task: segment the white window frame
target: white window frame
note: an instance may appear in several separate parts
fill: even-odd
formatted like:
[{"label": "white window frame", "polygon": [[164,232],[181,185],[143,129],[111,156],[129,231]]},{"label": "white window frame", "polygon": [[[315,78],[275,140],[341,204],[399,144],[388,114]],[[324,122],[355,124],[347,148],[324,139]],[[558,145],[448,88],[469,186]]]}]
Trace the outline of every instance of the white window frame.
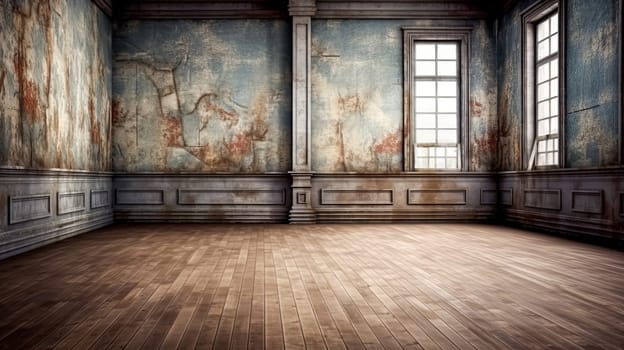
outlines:
[{"label": "white window frame", "polygon": [[[464,171],[468,169],[468,132],[469,128],[467,115],[468,111],[468,83],[469,42],[471,27],[403,27],[404,37],[404,171]],[[416,168],[415,136],[415,109],[413,103],[415,96],[415,83],[414,64],[415,60],[414,45],[418,42],[428,41],[434,43],[453,42],[458,44],[458,83],[457,131],[458,135],[457,140],[458,168]]]},{"label": "white window frame", "polygon": [[[537,3],[523,12],[522,17],[523,26],[522,31],[522,74],[523,78],[522,93],[523,98],[522,107],[523,122],[522,149],[522,168],[527,170],[538,169],[563,168],[565,160],[565,66],[565,19],[562,14],[560,0],[545,0]],[[557,141],[558,155],[557,164],[549,165],[537,165],[538,150],[537,123],[537,68],[537,47],[536,38],[537,24],[554,14],[558,13],[558,31],[559,35],[557,56],[558,62],[558,128]],[[538,139],[546,139],[542,137]]]}]

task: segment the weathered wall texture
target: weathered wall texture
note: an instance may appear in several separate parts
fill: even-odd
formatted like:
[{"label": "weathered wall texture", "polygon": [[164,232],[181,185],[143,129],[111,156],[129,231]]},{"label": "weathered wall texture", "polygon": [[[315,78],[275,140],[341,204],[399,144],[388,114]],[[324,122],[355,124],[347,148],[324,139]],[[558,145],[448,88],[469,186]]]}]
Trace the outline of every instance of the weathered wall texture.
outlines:
[{"label": "weathered wall texture", "polygon": [[89,0],[13,0],[0,2],[0,166],[14,166],[38,169],[56,168],[88,170],[110,170],[110,158],[111,30],[110,20]]},{"label": "weathered wall texture", "polygon": [[619,7],[618,0],[567,0],[567,16],[566,51],[567,97],[566,101],[567,113],[565,121],[566,125],[566,167],[590,167],[616,165],[618,161],[618,75],[617,15]]},{"label": "weathered wall texture", "polygon": [[499,170],[522,170],[522,46],[522,22],[521,13],[537,0],[525,0],[518,3],[510,12],[499,19],[499,26],[497,42],[498,60],[497,68],[498,84],[498,132]]},{"label": "weathered wall texture", "polygon": [[489,170],[496,156],[496,79],[492,72],[496,56],[493,31],[485,22],[454,22],[362,20],[313,20],[312,27],[312,166],[316,172],[384,172],[395,173],[403,170],[403,39],[402,26],[431,26],[450,25],[474,27],[471,37],[470,86],[470,121],[472,125],[469,142],[471,150],[470,170]]},{"label": "weathered wall texture", "polygon": [[238,172],[243,173],[290,170],[291,109],[290,27],[288,21],[242,20],[210,20],[204,21],[176,20],[170,21],[128,21],[115,23],[113,85],[113,169],[120,172],[147,171],[180,172],[209,171]]},{"label": "weathered wall texture", "polygon": [[[567,112],[565,117],[566,167],[579,168],[617,165],[618,152],[617,148],[618,126],[617,20],[618,0],[599,0],[595,1],[567,0],[565,9],[566,25],[566,106]],[[500,170],[522,170],[522,78],[521,35],[522,27],[521,12],[532,4],[535,0],[522,1],[508,14],[501,19],[498,34],[499,124]]]}]

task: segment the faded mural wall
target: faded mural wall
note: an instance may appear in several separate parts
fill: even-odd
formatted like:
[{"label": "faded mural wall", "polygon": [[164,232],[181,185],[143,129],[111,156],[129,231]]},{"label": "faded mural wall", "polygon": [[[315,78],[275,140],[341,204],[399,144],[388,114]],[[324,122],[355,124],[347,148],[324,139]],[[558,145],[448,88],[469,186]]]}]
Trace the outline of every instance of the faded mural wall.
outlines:
[{"label": "faded mural wall", "polygon": [[[617,144],[618,132],[618,91],[617,24],[618,0],[598,0],[594,1],[568,0],[565,7],[566,27],[566,85],[565,146],[566,167],[575,168],[594,167],[616,165],[618,156]],[[522,59],[521,35],[522,27],[521,12],[537,1],[533,0],[521,1],[510,13],[500,20],[498,43],[499,134],[500,170],[522,170]]]},{"label": "faded mural wall", "polygon": [[111,21],[89,0],[7,0],[0,3],[0,166],[14,166],[39,169],[54,168],[90,170],[110,170],[111,163],[110,148],[111,44]]},{"label": "faded mural wall", "polygon": [[170,21],[128,21],[115,23],[113,85],[113,169],[121,172],[144,171],[187,172],[203,171],[252,173],[290,170],[291,146],[291,63],[290,24],[284,20],[271,21],[263,20],[174,20]]},{"label": "faded mural wall", "polygon": [[403,168],[403,39],[402,26],[439,26],[443,25],[472,26],[469,78],[470,120],[470,170],[483,171],[492,170],[496,159],[496,79],[493,72],[496,56],[494,29],[483,21],[468,22],[460,21],[453,22],[366,20],[313,20],[312,28],[312,169],[321,172],[401,172]]}]

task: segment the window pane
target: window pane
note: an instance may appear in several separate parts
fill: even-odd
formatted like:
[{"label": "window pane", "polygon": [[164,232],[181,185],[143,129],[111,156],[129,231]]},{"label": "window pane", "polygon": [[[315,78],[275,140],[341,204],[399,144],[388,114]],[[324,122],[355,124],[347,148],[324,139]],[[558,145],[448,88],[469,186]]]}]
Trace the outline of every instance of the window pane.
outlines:
[{"label": "window pane", "polygon": [[435,123],[435,114],[417,114],[416,117],[416,128],[419,129],[431,129],[435,128],[436,124]]},{"label": "window pane", "polygon": [[416,70],[415,75],[418,76],[434,76],[435,74],[435,61],[416,61]]},{"label": "window pane", "polygon": [[538,123],[538,136],[544,136],[549,134],[549,119],[544,119],[546,120],[540,120]]},{"label": "window pane", "polygon": [[557,151],[558,151],[559,147],[559,143],[558,138],[555,138],[553,139],[554,143],[554,147],[553,149]]},{"label": "window pane", "polygon": [[549,82],[546,82],[539,85],[538,86],[538,101],[541,101],[549,98]]},{"label": "window pane", "polygon": [[550,100],[550,116],[557,116],[558,114],[558,98],[552,98],[554,99]]},{"label": "window pane", "polygon": [[553,134],[557,134],[558,132],[558,124],[559,118],[555,117],[550,119],[550,132]]},{"label": "window pane", "polygon": [[453,129],[457,128],[457,119],[456,114],[439,114],[438,117],[438,128],[447,129]]},{"label": "window pane", "polygon": [[551,17],[550,22],[550,28],[551,34],[559,32],[558,31],[558,14],[556,13]]},{"label": "window pane", "polygon": [[457,66],[456,61],[438,61],[438,68],[437,75],[440,76],[456,76],[457,74]]},{"label": "window pane", "polygon": [[558,96],[558,78],[554,78],[550,83],[550,95],[551,97],[555,97]]},{"label": "window pane", "polygon": [[546,141],[544,140],[542,140],[538,142],[538,152],[541,153],[546,152]]},{"label": "window pane", "polygon": [[540,165],[545,165],[546,158],[544,153],[542,153],[538,155],[538,159],[537,164]]},{"label": "window pane", "polygon": [[415,108],[416,112],[435,112],[435,107],[436,99],[434,98],[416,98],[416,103]]},{"label": "window pane", "polygon": [[436,159],[434,158],[430,158],[429,161],[429,168],[436,168]]},{"label": "window pane", "polygon": [[457,161],[456,158],[447,158],[446,161],[446,168],[453,169],[453,168],[457,168],[457,164],[456,166]]},{"label": "window pane", "polygon": [[436,157],[445,157],[446,153],[446,149],[443,147],[436,147],[435,149],[435,153]]},{"label": "window pane", "polygon": [[538,55],[538,60],[542,59],[547,56],[548,56],[550,52],[549,45],[549,40],[547,40],[540,42],[538,45],[538,52],[537,57]]},{"label": "window pane", "polygon": [[455,60],[457,55],[457,45],[455,44],[438,44],[438,59],[448,59]]},{"label": "window pane", "polygon": [[557,52],[558,50],[558,34],[554,34],[550,39],[550,54],[553,54]]},{"label": "window pane", "polygon": [[435,130],[416,130],[416,139],[417,143],[435,143]]},{"label": "window pane", "polygon": [[419,157],[428,157],[429,154],[428,149],[429,148],[423,147],[416,147],[416,155]]},{"label": "window pane", "polygon": [[456,143],[457,141],[457,132],[454,130],[438,130],[438,142],[443,143]]},{"label": "window pane", "polygon": [[456,158],[457,156],[457,147],[448,147],[447,150],[447,156]]},{"label": "window pane", "polygon": [[439,82],[438,83],[438,96],[456,96],[457,92],[457,83],[454,81],[441,81]]},{"label": "window pane", "polygon": [[549,79],[550,77],[550,71],[549,69],[550,65],[548,64],[543,64],[538,66],[538,83],[544,82],[544,81]]},{"label": "window pane", "polygon": [[435,96],[435,81],[416,81],[415,85],[416,95],[417,96]]},{"label": "window pane", "polygon": [[436,159],[435,168],[445,168],[445,159],[443,158],[438,158]]},{"label": "window pane", "polygon": [[415,167],[418,168],[428,168],[428,158],[416,158],[416,162]]},{"label": "window pane", "polygon": [[549,21],[547,20],[542,22],[537,25],[537,41],[540,41],[549,36]]},{"label": "window pane", "polygon": [[543,101],[545,102],[540,102],[538,105],[538,119],[541,119],[546,118],[550,115],[549,110],[549,101]]},{"label": "window pane", "polygon": [[558,60],[557,58],[550,62],[550,77],[553,78],[558,76]]},{"label": "window pane", "polygon": [[416,59],[435,59],[435,44],[419,43],[415,45],[416,55]]},{"label": "window pane", "polygon": [[438,98],[438,104],[437,102],[438,112],[445,113],[456,113],[457,109],[457,99],[455,98]]}]

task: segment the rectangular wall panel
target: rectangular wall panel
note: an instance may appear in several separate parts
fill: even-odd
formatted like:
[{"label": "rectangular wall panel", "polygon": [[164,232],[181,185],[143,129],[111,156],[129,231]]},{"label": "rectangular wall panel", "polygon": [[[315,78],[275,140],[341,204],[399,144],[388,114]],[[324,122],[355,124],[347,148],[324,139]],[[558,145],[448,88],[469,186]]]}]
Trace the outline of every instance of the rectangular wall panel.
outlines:
[{"label": "rectangular wall panel", "polygon": [[39,219],[46,218],[51,216],[51,194],[38,194],[40,195],[16,196],[9,196],[9,224],[15,224]]},{"label": "rectangular wall panel", "polygon": [[321,193],[320,204],[325,205],[392,205],[394,201],[393,196],[393,189],[373,189],[369,190],[363,189],[321,189]]},{"label": "rectangular wall panel", "polygon": [[63,193],[57,192],[57,214],[62,215],[82,211],[86,209],[86,192],[73,192]]},{"label": "rectangular wall panel", "polygon": [[178,189],[178,204],[181,205],[284,205],[286,200],[286,195],[284,189],[192,189]]},{"label": "rectangular wall panel", "polygon": [[160,189],[117,189],[116,194],[116,205],[160,205],[164,204],[164,191]]},{"label": "rectangular wall panel", "polygon": [[95,209],[105,207],[109,207],[111,204],[110,196],[110,192],[107,190],[91,190],[90,195],[90,207],[91,209]]},{"label": "rectangular wall panel", "polygon": [[513,204],[513,188],[501,188],[503,189],[499,189],[501,205],[506,206],[512,206]]},{"label": "rectangular wall panel", "polygon": [[599,190],[587,191],[589,190],[577,190],[571,192],[572,196],[572,200],[571,207],[572,211],[576,212],[597,214],[601,214],[603,211],[603,192]]},{"label": "rectangular wall panel", "polygon": [[466,205],[466,189],[408,189],[408,205]]},{"label": "rectangular wall panel", "polygon": [[546,209],[555,210],[561,210],[561,190],[532,189],[524,190],[524,206],[530,208]]},{"label": "rectangular wall panel", "polygon": [[497,199],[498,191],[495,189],[481,189],[480,196],[480,204],[483,205],[496,205],[497,203]]}]

